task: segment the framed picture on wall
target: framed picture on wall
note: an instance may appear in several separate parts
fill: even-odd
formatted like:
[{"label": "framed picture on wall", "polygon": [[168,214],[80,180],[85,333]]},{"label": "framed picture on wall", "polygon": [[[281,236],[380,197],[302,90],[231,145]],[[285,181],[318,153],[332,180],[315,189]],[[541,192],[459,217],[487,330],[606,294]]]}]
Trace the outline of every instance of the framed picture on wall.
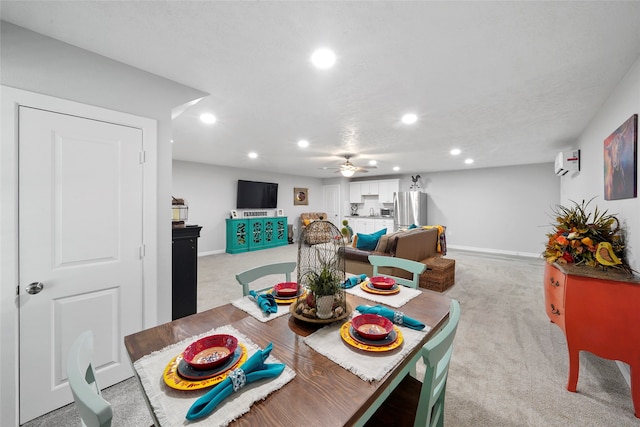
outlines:
[{"label": "framed picture on wall", "polygon": [[308,205],[308,189],[306,188],[294,188],[294,205]]},{"label": "framed picture on wall", "polygon": [[604,141],[604,190],[605,200],[613,200],[633,198],[637,197],[637,145],[638,115],[634,114],[609,136]]}]

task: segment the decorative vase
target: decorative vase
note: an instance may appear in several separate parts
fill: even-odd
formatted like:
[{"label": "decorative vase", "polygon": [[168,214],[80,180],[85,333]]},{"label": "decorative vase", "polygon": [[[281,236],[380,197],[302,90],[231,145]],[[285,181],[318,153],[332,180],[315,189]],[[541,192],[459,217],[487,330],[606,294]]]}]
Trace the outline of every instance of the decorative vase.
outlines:
[{"label": "decorative vase", "polygon": [[316,296],[316,316],[320,319],[330,319],[333,315],[333,307],[334,295],[325,295],[323,296]]}]

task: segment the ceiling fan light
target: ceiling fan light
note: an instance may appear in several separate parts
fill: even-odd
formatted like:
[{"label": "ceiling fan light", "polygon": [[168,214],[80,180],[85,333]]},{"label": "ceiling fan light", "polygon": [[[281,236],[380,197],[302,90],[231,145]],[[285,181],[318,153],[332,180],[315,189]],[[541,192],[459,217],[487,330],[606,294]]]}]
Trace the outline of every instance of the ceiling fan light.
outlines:
[{"label": "ceiling fan light", "polygon": [[354,175],[355,171],[350,169],[343,169],[339,172],[345,177],[350,177]]}]

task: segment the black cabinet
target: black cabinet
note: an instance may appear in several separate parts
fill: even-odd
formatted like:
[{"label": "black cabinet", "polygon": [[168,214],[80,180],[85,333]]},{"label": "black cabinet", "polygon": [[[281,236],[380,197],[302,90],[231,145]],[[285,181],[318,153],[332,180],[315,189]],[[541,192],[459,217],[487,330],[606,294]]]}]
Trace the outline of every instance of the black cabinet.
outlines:
[{"label": "black cabinet", "polygon": [[200,231],[202,227],[195,225],[189,225],[184,228],[173,228],[172,233],[173,240],[172,247],[172,320],[184,317],[196,313],[197,309],[197,242],[200,235]]}]

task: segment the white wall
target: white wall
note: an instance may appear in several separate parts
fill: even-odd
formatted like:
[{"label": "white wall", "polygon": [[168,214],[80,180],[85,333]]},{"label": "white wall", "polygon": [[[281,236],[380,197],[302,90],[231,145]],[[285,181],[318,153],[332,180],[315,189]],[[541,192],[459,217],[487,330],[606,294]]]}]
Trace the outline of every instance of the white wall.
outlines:
[{"label": "white wall", "polygon": [[[563,177],[561,189],[561,204],[570,205],[572,200],[578,202],[596,197],[590,205],[617,215],[628,231],[627,254],[630,266],[637,271],[640,267],[640,202],[638,198],[609,201],[604,200],[604,185],[603,144],[605,139],[632,115],[640,113],[640,58],[638,58],[577,141],[573,149],[581,149],[581,172],[573,177]],[[638,160],[636,153],[636,165]]]},{"label": "white wall", "polygon": [[[427,220],[429,224],[446,225],[447,247],[478,251],[538,257],[543,252],[546,234],[550,220],[548,214],[552,208],[560,202],[560,188],[559,179],[554,173],[552,163],[493,168],[485,168],[436,173],[420,172],[420,182],[422,190],[428,194]],[[409,175],[400,177],[400,191],[408,191],[412,183]]]},{"label": "white wall", "polygon": [[421,174],[424,191],[429,194],[428,211],[427,215],[430,223],[447,225],[447,242],[450,247],[523,255],[539,256],[543,251],[550,220],[548,213],[560,201],[560,186],[551,163],[494,168],[474,169],[464,171]]},{"label": "white wall", "polygon": [[[553,163],[433,173],[420,173],[423,190],[429,195],[428,218],[430,224],[442,224],[447,226],[447,239],[449,247],[479,251],[521,255],[537,257],[542,253],[550,219],[548,215],[552,208],[560,202],[560,190],[559,179],[553,172]],[[349,185],[346,179],[319,179],[263,172],[180,161],[173,161],[173,196],[186,199],[189,206],[189,223],[203,226],[199,243],[199,255],[223,252],[225,248],[225,219],[229,217],[229,211],[235,208],[237,179],[244,179],[279,183],[278,208],[284,210],[289,222],[297,226],[300,212],[323,211],[322,185],[341,184],[343,216],[349,214]],[[293,206],[293,191],[294,187],[309,187],[310,206]],[[411,183],[410,176],[385,177],[375,179],[400,178],[400,191],[407,191]]]},{"label": "white wall", "polygon": [[[203,226],[198,244],[198,251],[200,255],[225,252],[226,246],[226,218],[229,218],[231,210],[236,210],[237,179],[256,181],[274,182],[279,184],[278,193],[278,209],[283,209],[289,223],[297,228],[300,213],[323,211],[322,188],[323,183],[321,179],[281,174],[274,174],[245,169],[209,165],[198,163],[174,160],[173,165],[173,174],[172,195],[177,198],[184,198],[189,208],[188,215],[188,223]],[[293,187],[308,188],[309,205],[293,205]]]},{"label": "white wall", "polygon": [[[171,222],[170,197],[171,163],[171,113],[173,108],[206,95],[202,92],[44,36],[3,21],[0,24],[0,85],[15,88],[156,120],[157,126],[153,142],[154,148],[146,160],[157,170],[155,176],[145,183],[145,190],[151,188],[145,203],[154,207],[145,212],[152,216],[153,232],[148,233],[144,240],[155,242],[146,250],[156,261],[156,272],[151,279],[157,289],[157,296],[145,301],[145,309],[142,314],[146,327],[171,319]],[[3,200],[0,210],[3,243],[0,269],[2,280],[0,284],[0,367],[2,380],[0,384],[0,425],[17,425],[17,348],[18,314],[15,289],[18,282],[16,249],[18,245],[16,205],[17,195],[15,140],[5,140],[3,135],[1,154],[1,169]]]}]

